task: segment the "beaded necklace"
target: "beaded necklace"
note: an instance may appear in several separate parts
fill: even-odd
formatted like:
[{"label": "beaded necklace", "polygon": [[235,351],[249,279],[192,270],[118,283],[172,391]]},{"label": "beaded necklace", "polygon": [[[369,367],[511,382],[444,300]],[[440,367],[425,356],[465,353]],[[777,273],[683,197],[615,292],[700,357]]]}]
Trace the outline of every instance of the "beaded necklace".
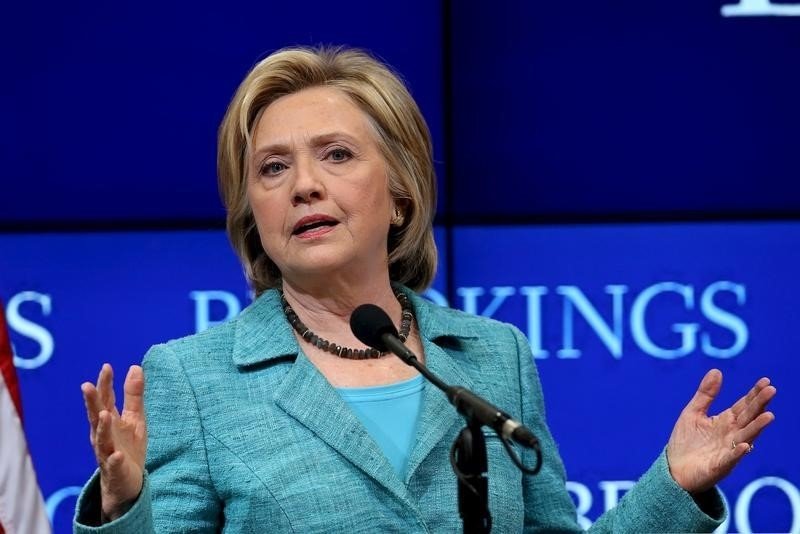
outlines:
[{"label": "beaded necklace", "polygon": [[[358,360],[380,358],[388,353],[373,348],[357,349],[342,346],[319,337],[302,322],[286,299],[282,289],[278,288],[283,310],[288,321],[293,328],[303,340],[323,350],[342,358]],[[414,318],[413,309],[407,296],[400,289],[394,288],[394,293],[402,309],[400,329],[398,336],[401,341],[405,342],[410,332],[411,325]]]}]

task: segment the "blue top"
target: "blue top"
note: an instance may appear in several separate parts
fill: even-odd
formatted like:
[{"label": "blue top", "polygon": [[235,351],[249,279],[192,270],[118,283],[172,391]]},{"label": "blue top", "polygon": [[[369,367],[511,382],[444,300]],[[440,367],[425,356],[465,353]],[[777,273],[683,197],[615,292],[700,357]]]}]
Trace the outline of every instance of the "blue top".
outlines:
[{"label": "blue top", "polygon": [[420,411],[424,382],[421,374],[411,379],[381,386],[350,388],[336,388],[343,399],[353,411],[379,446],[400,477],[404,478],[413,443]]}]

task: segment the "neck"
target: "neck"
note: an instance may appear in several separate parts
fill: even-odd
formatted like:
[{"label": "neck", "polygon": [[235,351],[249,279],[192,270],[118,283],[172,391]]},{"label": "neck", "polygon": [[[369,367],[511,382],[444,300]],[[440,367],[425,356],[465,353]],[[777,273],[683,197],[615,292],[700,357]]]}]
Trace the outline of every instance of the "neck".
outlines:
[{"label": "neck", "polygon": [[338,344],[350,347],[363,347],[352,333],[349,326],[350,315],[355,308],[362,304],[371,303],[383,308],[396,322],[401,315],[401,307],[391,287],[388,271],[381,276],[356,284],[346,283],[334,277],[319,284],[308,278],[297,279],[283,278],[283,291],[286,299],[303,323],[318,335]]}]

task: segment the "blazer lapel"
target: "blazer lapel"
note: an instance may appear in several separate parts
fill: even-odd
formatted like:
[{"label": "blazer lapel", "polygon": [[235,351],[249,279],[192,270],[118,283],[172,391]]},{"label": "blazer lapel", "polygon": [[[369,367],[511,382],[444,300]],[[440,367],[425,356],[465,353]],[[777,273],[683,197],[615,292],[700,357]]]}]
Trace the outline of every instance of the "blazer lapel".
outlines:
[{"label": "blazer lapel", "polygon": [[[452,313],[426,301],[409,291],[407,293],[414,304],[416,317],[421,335],[426,358],[425,365],[448,385],[458,385],[474,390],[474,384],[461,367],[457,359],[459,338],[475,338],[474,332],[458,330],[459,322],[446,317],[443,313]],[[422,405],[416,434],[417,439],[410,456],[405,481],[409,481],[418,467],[431,452],[434,447],[457,425],[463,426],[465,422],[463,418],[449,402],[444,393],[432,384],[426,382],[423,394]]]},{"label": "blazer lapel", "polygon": [[[463,424],[464,420],[448,400],[443,392],[430,383],[426,383],[423,392],[421,411],[416,434],[417,439],[412,449],[405,478],[406,483],[410,480],[414,472],[433,449],[456,424]],[[471,381],[454,363],[451,357],[441,348],[434,343],[423,339],[427,367],[449,385],[460,385],[472,389]]]},{"label": "blazer lapel", "polygon": [[358,468],[404,501],[410,502],[407,488],[376,443],[361,422],[331,385],[301,351],[281,308],[279,297],[275,291],[267,291],[237,317],[232,358],[237,366],[256,370],[262,365],[279,359],[293,358],[294,362],[275,387],[273,398],[276,406],[312,432]]},{"label": "blazer lapel", "polygon": [[309,360],[301,353],[275,393],[274,400],[277,406],[307,428],[363,472],[385,487],[403,501],[410,501],[407,488],[376,443],[359,420],[331,385]]}]

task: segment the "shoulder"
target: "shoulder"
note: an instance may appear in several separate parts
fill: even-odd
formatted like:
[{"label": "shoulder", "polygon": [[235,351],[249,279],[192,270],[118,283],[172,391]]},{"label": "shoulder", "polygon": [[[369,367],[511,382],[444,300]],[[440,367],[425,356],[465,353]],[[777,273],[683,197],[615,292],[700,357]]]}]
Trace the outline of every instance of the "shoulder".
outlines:
[{"label": "shoulder", "polygon": [[145,363],[154,358],[176,358],[186,366],[193,367],[195,363],[200,363],[204,366],[212,365],[216,362],[227,366],[237,359],[237,355],[252,355],[258,350],[265,352],[268,357],[272,347],[279,347],[282,351],[286,345],[287,331],[291,335],[288,325],[285,321],[277,295],[274,291],[267,291],[245,308],[237,317],[213,326],[203,331],[155,345],[145,354]]},{"label": "shoulder", "polygon": [[[526,338],[514,325],[489,318],[474,315],[458,310],[442,307],[415,295],[413,299],[420,333],[424,343],[430,343],[427,349],[442,349],[450,362],[459,368],[461,372],[468,376],[474,385],[490,382],[504,391],[493,391],[493,398],[508,394],[507,388],[518,390],[521,374],[531,372],[527,368],[533,365],[530,349]],[[435,364],[435,352],[426,354],[430,363]]]},{"label": "shoulder", "polygon": [[233,345],[234,335],[236,328],[236,317],[226,322],[213,326],[207,330],[157,344],[151,347],[145,356],[145,363],[155,357],[164,358],[171,356],[183,361],[187,360],[204,359],[214,355],[229,354]]},{"label": "shoulder", "polygon": [[465,340],[480,339],[484,342],[517,345],[521,343],[526,343],[524,336],[516,326],[490,318],[470,314],[463,311],[438,305],[418,295],[414,294],[411,298],[414,305],[420,330],[424,336],[432,340],[444,337],[460,338]]}]

